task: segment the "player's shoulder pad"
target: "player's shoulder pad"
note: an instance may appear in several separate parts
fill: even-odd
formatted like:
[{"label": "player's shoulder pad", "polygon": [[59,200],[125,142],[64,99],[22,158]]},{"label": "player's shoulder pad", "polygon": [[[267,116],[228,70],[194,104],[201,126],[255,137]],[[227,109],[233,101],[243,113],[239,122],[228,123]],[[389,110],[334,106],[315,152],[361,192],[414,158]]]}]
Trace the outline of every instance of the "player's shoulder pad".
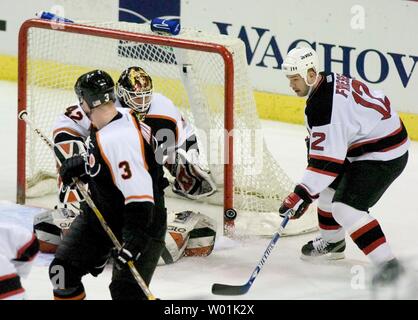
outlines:
[{"label": "player's shoulder pad", "polygon": [[153,117],[153,116],[157,117],[159,116],[172,118],[177,121],[181,120],[181,114],[179,110],[170,99],[163,95],[159,93],[154,93],[153,98],[150,109],[149,110],[147,116]]},{"label": "player's shoulder pad", "polygon": [[82,108],[81,108],[78,103],[72,105],[67,108],[65,112],[59,115],[55,120],[52,127],[54,140],[58,137],[58,141],[68,140],[74,139],[78,139],[82,140],[89,135],[90,130],[91,122],[86,115]]},{"label": "player's shoulder pad", "polygon": [[330,124],[332,116],[333,104],[334,87],[335,77],[333,73],[319,73],[323,76],[319,84],[315,90],[308,99],[306,104],[305,113],[307,120],[308,124],[310,128]]},{"label": "player's shoulder pad", "polygon": [[119,112],[117,116],[112,121],[102,128],[96,132],[96,136],[100,141],[101,145],[103,143],[122,142],[124,141],[123,137],[125,136],[125,132],[131,128],[132,124],[131,125],[132,120],[131,116],[127,113],[123,114]]}]

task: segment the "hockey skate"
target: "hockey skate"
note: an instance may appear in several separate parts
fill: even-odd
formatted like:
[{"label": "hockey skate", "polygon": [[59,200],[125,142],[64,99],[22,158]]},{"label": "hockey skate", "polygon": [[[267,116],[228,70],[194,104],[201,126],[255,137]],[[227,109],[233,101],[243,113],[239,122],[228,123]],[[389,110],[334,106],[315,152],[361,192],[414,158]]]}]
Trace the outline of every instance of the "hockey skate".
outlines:
[{"label": "hockey skate", "polygon": [[310,241],[302,247],[301,253],[301,257],[303,260],[318,259],[334,260],[343,259],[345,258],[344,252],[346,245],[344,239],[336,243],[332,243],[328,242],[321,237],[317,237],[316,239]]}]

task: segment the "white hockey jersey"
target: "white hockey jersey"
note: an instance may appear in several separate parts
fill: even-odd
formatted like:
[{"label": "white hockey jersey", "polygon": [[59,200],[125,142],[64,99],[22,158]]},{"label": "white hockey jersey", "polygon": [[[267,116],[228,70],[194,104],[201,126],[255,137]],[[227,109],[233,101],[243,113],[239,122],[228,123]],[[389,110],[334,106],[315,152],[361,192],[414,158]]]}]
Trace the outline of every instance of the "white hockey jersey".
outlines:
[{"label": "white hockey jersey", "polygon": [[308,130],[310,139],[309,154],[309,163],[301,182],[313,196],[318,194],[331,184],[341,171],[346,160],[350,161],[373,160],[388,161],[399,157],[406,153],[410,144],[406,130],[402,122],[388,98],[382,92],[369,89],[367,85],[359,81],[334,73],[321,73],[322,78],[315,90],[308,98],[305,110],[305,123]]},{"label": "white hockey jersey", "polygon": [[15,224],[0,222],[0,299],[22,299],[24,295],[24,290],[21,285],[20,281],[20,277],[26,277],[30,271],[31,263],[38,252],[39,247],[38,242],[34,234],[24,227]]}]

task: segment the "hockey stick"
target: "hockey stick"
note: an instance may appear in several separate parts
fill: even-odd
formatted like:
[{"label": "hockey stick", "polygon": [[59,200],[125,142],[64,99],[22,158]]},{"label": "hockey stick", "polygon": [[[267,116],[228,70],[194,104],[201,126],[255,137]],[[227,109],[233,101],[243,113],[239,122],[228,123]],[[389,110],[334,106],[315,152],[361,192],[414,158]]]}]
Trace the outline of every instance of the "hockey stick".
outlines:
[{"label": "hockey stick", "polygon": [[[85,199],[90,208],[93,210],[103,228],[110,238],[117,249],[120,250],[122,246],[102,215],[85,189],[83,183],[77,179],[73,179],[78,189]],[[32,129],[51,149],[53,151],[54,147],[62,151],[61,147],[52,143],[48,137],[44,135],[40,129],[36,127],[34,123],[28,119],[28,114],[25,109],[18,114],[18,118],[26,122]],[[140,287],[146,296],[148,300],[157,300],[155,296],[151,292],[143,279],[136,268],[132,260],[127,262],[129,268],[133,276]]]},{"label": "hockey stick", "polygon": [[216,283],[212,285],[212,293],[216,295],[242,295],[247,293],[251,287],[257,276],[261,270],[266,261],[283,232],[290,218],[293,214],[293,210],[289,209],[286,213],[286,215],[281,224],[278,231],[274,233],[273,237],[258,264],[251,275],[248,281],[244,285],[240,285],[236,286],[234,285],[222,284]]}]

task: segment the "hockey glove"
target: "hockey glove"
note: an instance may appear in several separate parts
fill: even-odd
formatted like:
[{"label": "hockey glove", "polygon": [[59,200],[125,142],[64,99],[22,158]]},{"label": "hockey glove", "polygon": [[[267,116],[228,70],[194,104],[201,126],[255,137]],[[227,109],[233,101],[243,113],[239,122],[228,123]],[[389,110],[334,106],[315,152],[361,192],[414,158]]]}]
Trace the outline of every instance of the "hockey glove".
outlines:
[{"label": "hockey glove", "polygon": [[60,168],[59,173],[61,177],[63,184],[67,186],[71,185],[73,182],[72,178],[77,178],[82,176],[86,173],[85,170],[85,163],[84,159],[81,155],[77,155],[64,160]]},{"label": "hockey glove", "polygon": [[116,268],[120,270],[127,267],[127,265],[129,261],[133,261],[134,262],[138,260],[141,254],[141,252],[140,252],[133,247],[128,244],[124,244],[120,249],[114,248],[112,252],[112,255],[114,259]]},{"label": "hockey glove", "polygon": [[310,195],[306,189],[301,185],[297,185],[294,190],[294,192],[288,195],[284,200],[281,205],[279,209],[279,213],[282,218],[284,218],[286,213],[289,209],[293,209],[294,212],[291,219],[297,219],[301,217],[307,210],[309,206],[313,201],[315,199],[319,197]]},{"label": "hockey glove", "polygon": [[194,200],[209,196],[216,192],[217,188],[209,170],[203,167],[199,162],[199,153],[197,149],[192,149],[187,152],[178,148],[176,156],[176,163],[172,166],[171,173],[175,178],[172,189],[175,194]]}]

